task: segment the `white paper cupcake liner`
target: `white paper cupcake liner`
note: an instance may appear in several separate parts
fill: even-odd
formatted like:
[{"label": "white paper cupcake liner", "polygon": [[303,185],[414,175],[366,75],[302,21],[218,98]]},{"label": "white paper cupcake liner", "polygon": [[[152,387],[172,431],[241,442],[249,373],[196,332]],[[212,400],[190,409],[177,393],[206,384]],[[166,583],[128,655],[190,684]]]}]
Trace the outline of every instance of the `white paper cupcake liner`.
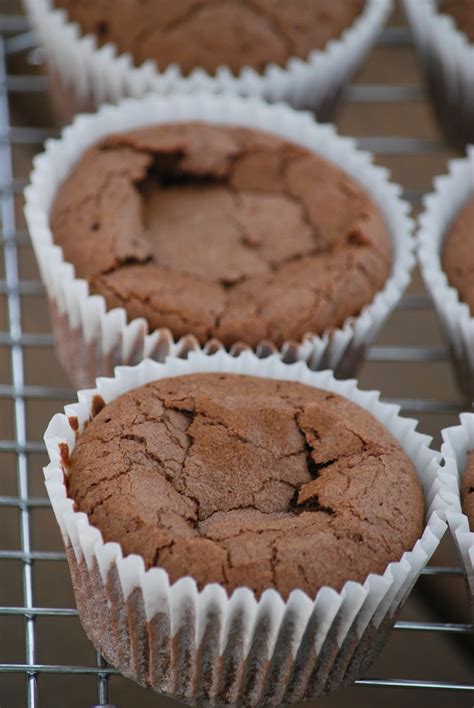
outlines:
[{"label": "white paper cupcake liner", "polygon": [[120,54],[112,43],[98,49],[96,37],[91,34],[82,36],[77,23],[69,22],[64,11],[55,9],[53,0],[25,0],[25,5],[47,54],[53,74],[59,76],[64,87],[72,89],[81,110],[86,106],[96,106],[104,102],[116,102],[124,97],[139,97],[150,91],[163,94],[178,90],[184,92],[205,90],[211,92],[231,91],[241,95],[259,96],[271,102],[285,101],[297,108],[310,108],[318,112],[321,118],[328,118],[340,93],[360,66],[384,23],[392,7],[392,0],[366,0],[366,7],[357,20],[338,39],[329,41],[325,49],[312,51],[306,61],[292,57],[283,68],[270,63],[261,74],[249,67],[244,67],[236,76],[224,65],[212,75],[198,67],[188,76],[183,76],[177,64],[160,71],[155,62],[150,60],[136,67],[130,54]]},{"label": "white paper cupcake liner", "polygon": [[460,300],[458,291],[450,285],[442,264],[442,253],[445,236],[453,220],[469,199],[474,196],[474,147],[469,147],[465,158],[451,161],[448,166],[449,174],[434,179],[434,192],[424,198],[424,210],[419,219],[418,246],[418,256],[424,281],[433,301],[445,336],[449,345],[461,390],[468,402],[474,400],[474,321],[468,305]]},{"label": "white paper cupcake liner", "polygon": [[[286,361],[305,359],[313,369],[331,368],[341,376],[351,375],[362,357],[366,346],[371,343],[407,287],[414,262],[414,242],[408,204],[400,198],[401,188],[390,182],[388,170],[372,165],[372,155],[356,149],[355,140],[338,136],[332,126],[319,126],[309,114],[298,112],[282,104],[270,106],[258,98],[197,94],[165,97],[149,96],[140,100],[126,99],[118,107],[104,106],[94,116],[80,116],[64,131],[61,140],[47,140],[45,153],[35,158],[30,187],[25,190],[25,213],[40,271],[51,304],[53,325],[60,357],[77,387],[92,385],[96,375],[112,375],[114,365],[136,363],[146,356],[162,360],[166,354],[183,350],[183,343],[174,344],[170,333],[163,330],[149,334],[146,320],[136,319],[128,323],[125,308],[107,311],[104,297],[89,294],[88,282],[75,277],[74,267],[64,260],[62,249],[55,245],[49,224],[49,213],[58,187],[86,149],[106,134],[158,123],[193,120],[244,126],[267,131],[304,146],[339,166],[366,189],[384,216],[392,240],[393,254],[392,272],[383,288],[358,316],[347,320],[342,328],[329,330],[321,336],[309,334],[299,343],[287,343],[280,349]],[[272,345],[264,342],[257,350],[262,354],[271,351]],[[186,338],[185,348],[197,347],[197,341]]]},{"label": "white paper cupcake liner", "polygon": [[439,120],[447,138],[456,146],[461,147],[474,141],[474,44],[470,43],[466,35],[458,29],[452,17],[439,12],[439,0],[403,0],[414,38],[426,75],[430,92]]},{"label": "white paper cupcake liner", "polygon": [[442,435],[444,442],[442,446],[442,456],[444,460],[444,466],[440,469],[439,478],[443,485],[440,494],[448,506],[446,516],[450,530],[455,541],[461,561],[469,595],[471,612],[474,620],[474,532],[470,528],[468,517],[462,511],[460,495],[460,483],[464,474],[468,453],[474,450],[474,413],[461,413],[460,418],[460,425],[444,429]]},{"label": "white paper cupcake liner", "polygon": [[[249,351],[234,357],[221,350],[210,356],[195,351],[185,360],[170,357],[163,365],[148,359],[135,367],[117,367],[114,378],[97,380],[97,388],[79,392],[78,403],[66,406],[65,413],[53,416],[44,438],[51,462],[45,469],[46,485],[67,551],[80,617],[89,637],[99,651],[126,676],[183,701],[205,705],[278,705],[306,700],[348,684],[362,674],[386,640],[397,615],[421,571],[437,547],[446,529],[444,518],[446,503],[439,493],[439,454],[428,448],[430,438],[415,432],[416,421],[399,417],[398,407],[379,402],[379,392],[360,392],[354,380],[337,381],[329,371],[312,373],[303,362],[288,366],[274,354],[262,361]],[[413,462],[425,495],[427,525],[412,551],[406,552],[398,562],[390,563],[383,575],[370,574],[363,584],[348,580],[341,592],[323,586],[314,598],[299,590],[293,591],[286,602],[273,588],[264,592],[259,601],[248,588],[240,587],[229,597],[221,585],[211,584],[198,591],[193,579],[186,577],[171,585],[166,571],[156,568],[146,571],[139,555],[123,556],[119,543],[104,543],[100,532],[90,524],[86,514],[74,510],[74,502],[67,496],[64,461],[74,448],[75,440],[91,418],[98,395],[107,403],[125,392],[157,379],[197,372],[227,372],[294,381],[340,394],[369,411],[390,430]]]}]

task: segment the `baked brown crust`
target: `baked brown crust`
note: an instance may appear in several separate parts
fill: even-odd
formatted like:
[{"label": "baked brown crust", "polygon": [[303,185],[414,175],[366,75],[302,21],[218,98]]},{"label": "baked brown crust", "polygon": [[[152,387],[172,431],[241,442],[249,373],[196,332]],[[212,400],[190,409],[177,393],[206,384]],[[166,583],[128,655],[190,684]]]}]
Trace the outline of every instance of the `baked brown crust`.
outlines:
[{"label": "baked brown crust", "polygon": [[93,293],[104,295],[108,308],[125,307],[129,318],[145,317],[152,330],[167,326],[176,337],[194,333],[201,344],[214,337],[229,346],[241,340],[254,348],[263,340],[271,340],[278,346],[289,340],[300,341],[307,332],[321,334],[329,328],[340,327],[349,316],[357,316],[383,286],[391,268],[391,242],[383,218],[365,190],[335,166],[311,152],[269,134],[241,128],[192,123],[155,126],[105,138],[85,153],[58,191],[50,217],[55,242],[63,248],[65,258],[74,264],[77,276],[88,279]]},{"label": "baked brown crust", "polygon": [[102,532],[105,541],[119,541],[125,554],[139,553],[148,567],[159,565],[167,570],[172,581],[190,574],[201,588],[210,581],[222,584],[229,592],[239,586],[248,586],[259,595],[267,588],[276,588],[285,597],[297,587],[314,597],[321,586],[328,585],[339,591],[348,579],[363,582],[369,573],[383,573],[388,563],[399,559],[421,536],[424,516],[424,500],[412,463],[386,428],[357,405],[337,395],[297,383],[226,374],[196,374],[160,380],[126,394],[104,407],[79,437],[68,464],[68,493],[75,503]]},{"label": "baked brown crust", "polygon": [[474,312],[474,198],[471,198],[459,212],[449,229],[444,244],[442,256],[442,265],[451,286],[457,289],[461,300],[469,305],[471,312]]},{"label": "baked brown crust", "polygon": [[284,66],[291,57],[306,59],[311,50],[324,48],[329,40],[339,38],[343,31],[352,25],[364,8],[365,0],[345,0],[341,3],[330,0],[221,0],[140,0],[55,0],[55,6],[66,10],[70,19],[78,23],[84,33],[95,34],[100,46],[111,41],[120,53],[127,52],[132,55],[136,65],[153,58],[161,70],[172,64],[178,64],[185,76],[198,66],[212,73],[223,64],[236,73],[244,66],[249,66],[261,72],[269,62]]}]

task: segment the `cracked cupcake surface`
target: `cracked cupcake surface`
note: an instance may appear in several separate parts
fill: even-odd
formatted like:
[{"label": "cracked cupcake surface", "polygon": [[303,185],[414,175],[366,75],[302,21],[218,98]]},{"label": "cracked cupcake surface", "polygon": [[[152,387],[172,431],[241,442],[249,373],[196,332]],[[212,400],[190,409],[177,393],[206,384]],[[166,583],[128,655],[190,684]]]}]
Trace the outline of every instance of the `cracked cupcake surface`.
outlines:
[{"label": "cracked cupcake surface", "polygon": [[284,66],[291,57],[307,58],[312,49],[324,49],[329,39],[336,39],[355,22],[364,9],[365,0],[290,0],[196,0],[55,0],[55,7],[67,10],[69,19],[78,23],[83,33],[95,34],[99,47],[111,41],[120,53],[129,52],[137,66],[149,59],[155,60],[160,70],[177,63],[186,76],[197,66],[212,73],[220,66],[228,66],[234,73],[247,65],[261,72],[268,63]]},{"label": "cracked cupcake surface", "polygon": [[471,531],[474,531],[474,451],[469,451],[467,458],[467,463],[461,483],[461,497],[462,509],[468,518]]},{"label": "cracked cupcake surface", "polygon": [[347,580],[363,582],[369,573],[383,573],[389,562],[396,561],[421,537],[424,518],[423,495],[412,464],[388,430],[359,406],[337,395],[297,383],[218,373],[189,375],[164,379],[133,390],[104,407],[79,436],[67,466],[68,494],[102,533],[105,541],[119,541],[125,554],[141,554],[147,567],[159,566],[167,570],[172,582],[190,574],[201,588],[212,581],[222,584],[229,592],[239,586],[248,586],[259,595],[267,588],[276,588],[285,598],[296,587],[314,597],[320,587],[327,585],[339,591]]},{"label": "cracked cupcake surface", "polygon": [[109,308],[124,307],[130,319],[144,316],[152,330],[167,326],[176,338],[193,333],[201,344],[214,337],[228,346],[240,341],[254,347],[266,339],[280,346],[287,341],[300,341],[306,333],[321,334],[329,328],[342,326],[348,317],[358,315],[382,288],[390,272],[392,262],[390,236],[380,213],[365,190],[338,168],[312,152],[270,134],[242,128],[196,123],[159,125],[107,137],[86,152],[59,189],[49,217],[54,239],[63,249],[65,258],[74,264],[77,276],[88,280],[92,293],[103,295]]}]

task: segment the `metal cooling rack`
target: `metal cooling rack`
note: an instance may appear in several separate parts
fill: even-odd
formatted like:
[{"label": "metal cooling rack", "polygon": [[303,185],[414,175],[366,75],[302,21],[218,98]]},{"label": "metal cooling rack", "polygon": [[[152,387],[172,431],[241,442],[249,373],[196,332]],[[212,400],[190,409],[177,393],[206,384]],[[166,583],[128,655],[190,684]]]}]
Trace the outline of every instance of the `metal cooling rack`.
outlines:
[{"label": "metal cooling rack", "polygon": [[[28,234],[17,228],[18,214],[16,203],[26,182],[14,175],[13,151],[16,146],[39,144],[54,132],[36,127],[15,127],[10,121],[10,101],[13,94],[45,92],[48,79],[36,74],[12,75],[7,74],[7,60],[9,56],[34,47],[34,39],[23,16],[0,14],[0,204],[1,222],[0,245],[3,252],[5,276],[0,281],[0,295],[5,300],[9,325],[8,331],[0,331],[0,346],[8,349],[11,383],[0,383],[0,407],[7,400],[12,402],[15,433],[13,439],[0,440],[0,453],[13,453],[16,457],[16,496],[0,496],[0,514],[11,507],[18,509],[20,522],[20,547],[16,550],[2,550],[0,537],[0,561],[11,560],[22,561],[22,593],[17,606],[0,606],[0,616],[24,617],[25,663],[0,663],[0,674],[23,674],[27,683],[27,708],[42,708],[39,691],[42,676],[48,674],[95,675],[97,683],[95,694],[89,699],[101,706],[110,706],[109,678],[116,672],[98,655],[94,665],[38,664],[36,620],[40,617],[58,617],[77,616],[77,610],[70,608],[36,606],[34,596],[33,567],[43,561],[65,562],[65,553],[50,551],[33,551],[31,540],[31,518],[33,510],[50,507],[47,498],[30,496],[28,476],[29,454],[44,451],[43,442],[28,439],[26,400],[72,400],[75,394],[69,389],[25,384],[25,348],[43,348],[52,346],[51,333],[27,333],[22,326],[22,298],[40,296],[44,293],[40,282],[21,279],[19,265],[19,249],[29,243]],[[372,705],[380,705],[377,688],[436,690],[459,696],[471,691],[474,704],[474,683],[466,684],[438,680],[375,678],[367,678],[356,682],[360,686],[374,687]],[[405,346],[374,346],[369,350],[368,359],[375,362],[412,362],[427,363],[447,361],[448,355],[445,347]],[[423,98],[423,91],[416,86],[397,86],[360,84],[349,87],[346,98],[352,102],[402,102]],[[378,153],[388,155],[429,153],[443,144],[436,140],[390,137],[360,139],[361,146]],[[437,633],[454,636],[474,634],[474,625],[459,623],[398,621],[395,627],[398,633]],[[410,398],[389,400],[400,404],[406,414],[456,414],[463,409],[462,402]],[[410,43],[410,35],[404,27],[385,29],[378,44],[402,46]],[[397,309],[407,312],[430,309],[430,299],[424,295],[407,295]],[[423,572],[435,582],[443,576],[461,576],[461,568],[430,566]],[[406,197],[416,206],[420,205],[421,192],[406,192]]]}]

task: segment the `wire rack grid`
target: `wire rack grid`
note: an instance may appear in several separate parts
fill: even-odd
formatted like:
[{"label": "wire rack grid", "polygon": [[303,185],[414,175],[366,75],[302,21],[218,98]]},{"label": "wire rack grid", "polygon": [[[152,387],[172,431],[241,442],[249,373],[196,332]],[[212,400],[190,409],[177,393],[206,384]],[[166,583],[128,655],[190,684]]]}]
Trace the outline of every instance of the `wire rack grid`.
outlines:
[{"label": "wire rack grid", "polygon": [[[32,516],[35,511],[49,508],[48,499],[32,492],[29,472],[30,456],[43,452],[43,443],[28,434],[28,402],[64,401],[73,399],[73,393],[69,388],[26,383],[26,351],[38,352],[53,345],[49,332],[28,332],[22,324],[25,316],[24,299],[42,297],[43,290],[38,280],[22,277],[20,251],[28,243],[28,235],[18,225],[18,201],[26,180],[14,173],[14,152],[18,146],[36,146],[53,132],[43,127],[15,127],[10,117],[12,96],[42,94],[47,86],[47,79],[39,74],[8,74],[8,57],[34,47],[34,41],[23,16],[0,14],[0,175],[1,245],[4,261],[3,276],[0,280],[0,295],[6,308],[6,326],[0,332],[0,345],[7,354],[10,374],[9,382],[0,384],[0,407],[10,406],[13,420],[12,435],[2,434],[0,441],[0,455],[9,454],[15,457],[15,493],[0,495],[0,517],[12,508],[17,510],[19,523],[18,548],[4,548],[0,536],[0,563],[15,561],[21,565],[21,588],[17,603],[0,605],[0,618],[14,617],[22,621],[24,636],[24,662],[0,662],[0,702],[2,675],[21,674],[26,680],[25,700],[28,708],[41,708],[39,684],[46,674],[88,675],[95,678],[96,688],[91,690],[90,701],[102,706],[111,705],[109,681],[116,672],[99,656],[89,664],[43,663],[39,662],[37,627],[38,619],[45,617],[77,617],[77,611],[71,607],[40,606],[35,599],[34,567],[44,562],[65,564],[65,554],[55,550],[36,550],[32,544]],[[438,691],[453,697],[445,706],[455,706],[462,696],[470,695],[474,704],[474,681],[465,683],[438,679],[400,678],[364,678],[357,685],[373,688],[373,705],[379,705],[377,689],[413,689]],[[372,363],[442,363],[447,367],[447,353],[443,345],[423,346],[395,346],[386,344],[372,347],[368,356]],[[389,103],[418,100],[424,95],[418,86],[359,84],[350,87],[345,99],[355,103],[380,102]],[[425,138],[373,137],[361,140],[362,146],[384,155],[428,154],[440,146],[437,139]],[[414,633],[446,635],[446,641],[474,634],[474,627],[466,622],[416,621],[398,621],[395,632],[410,636]],[[425,397],[393,398],[407,414],[444,416],[457,414],[463,407],[459,400],[434,400]],[[404,317],[431,308],[427,295],[411,294],[404,298],[397,309]],[[410,41],[406,28],[391,27],[385,31],[378,42],[382,45],[406,46]],[[445,565],[427,567],[424,573],[433,584],[443,578],[460,578],[461,568]],[[415,206],[419,205],[422,192],[408,189],[406,195]],[[0,456],[0,480],[2,474]]]}]

